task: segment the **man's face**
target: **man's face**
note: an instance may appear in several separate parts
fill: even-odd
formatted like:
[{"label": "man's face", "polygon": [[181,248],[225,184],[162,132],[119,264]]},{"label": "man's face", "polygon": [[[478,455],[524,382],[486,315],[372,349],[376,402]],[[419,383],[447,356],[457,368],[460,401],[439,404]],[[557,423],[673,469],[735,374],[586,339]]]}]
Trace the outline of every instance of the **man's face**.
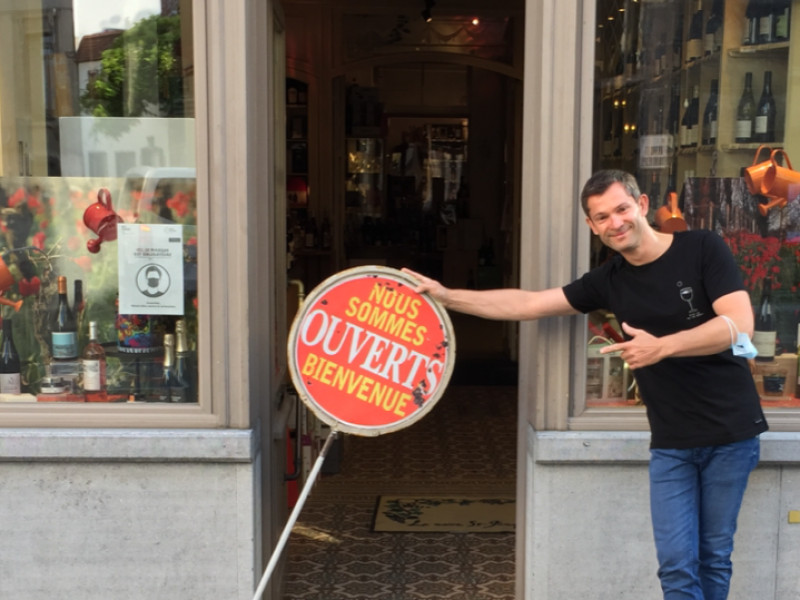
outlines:
[{"label": "man's face", "polygon": [[592,230],[606,246],[618,252],[622,253],[635,250],[640,244],[644,230],[647,226],[646,215],[649,200],[645,194],[636,199],[630,196],[622,184],[615,182],[602,194],[589,197],[587,203],[589,214],[586,220]]}]

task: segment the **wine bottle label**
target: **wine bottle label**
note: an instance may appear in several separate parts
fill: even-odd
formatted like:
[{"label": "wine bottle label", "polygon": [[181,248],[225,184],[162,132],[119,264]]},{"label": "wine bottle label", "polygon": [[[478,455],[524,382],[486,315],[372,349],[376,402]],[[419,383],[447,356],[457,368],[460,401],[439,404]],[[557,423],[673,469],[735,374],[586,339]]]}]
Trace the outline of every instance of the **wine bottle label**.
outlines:
[{"label": "wine bottle label", "polygon": [[717,120],[712,120],[710,123],[710,136],[712,143],[716,140],[717,135],[718,131],[718,124]]},{"label": "wine bottle label", "polygon": [[788,39],[789,35],[788,33],[789,29],[789,9],[787,8],[777,14],[775,21],[775,38],[782,40]]},{"label": "wine bottle label", "polygon": [[4,374],[0,374],[0,393],[7,394],[21,394],[21,378],[19,373],[6,373]]},{"label": "wine bottle label", "polygon": [[715,33],[706,33],[703,39],[703,43],[704,53],[707,55],[712,54],[716,49],[716,37]]},{"label": "wine bottle label", "polygon": [[702,42],[703,41],[699,38],[687,40],[686,52],[687,50],[687,62],[695,60],[701,57],[703,51]]},{"label": "wine bottle label", "polygon": [[746,119],[742,120],[737,120],[735,127],[735,137],[738,139],[750,139],[752,136],[752,128],[753,124],[752,120]]},{"label": "wine bottle label", "polygon": [[95,360],[83,359],[83,386],[85,391],[102,391],[101,378],[101,360]]},{"label": "wine bottle label", "polygon": [[769,40],[772,36],[774,19],[771,13],[769,15],[763,16],[759,19],[759,24],[758,33],[760,38],[764,40]]},{"label": "wine bottle label", "polygon": [[758,116],[755,118],[754,129],[755,133],[759,134],[763,134],[767,133],[768,120],[768,116]]},{"label": "wine bottle label", "polygon": [[775,354],[776,344],[776,331],[765,331],[755,330],[752,341],[758,352],[758,358],[762,360],[769,360],[773,358]]},{"label": "wine bottle label", "polygon": [[52,332],[52,350],[53,358],[58,359],[69,359],[76,358],[78,354],[77,341],[77,336],[76,332]]}]

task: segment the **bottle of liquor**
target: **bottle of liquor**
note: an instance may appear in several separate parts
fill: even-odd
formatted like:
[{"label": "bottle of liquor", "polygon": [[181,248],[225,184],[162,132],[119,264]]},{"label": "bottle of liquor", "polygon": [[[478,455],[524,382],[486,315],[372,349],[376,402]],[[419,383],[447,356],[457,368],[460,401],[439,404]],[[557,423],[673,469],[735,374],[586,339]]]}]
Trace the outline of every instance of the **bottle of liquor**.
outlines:
[{"label": "bottle of liquor", "polygon": [[752,91],[752,72],[746,72],[744,88],[738,104],[735,127],[735,141],[739,143],[747,143],[753,141],[753,129],[756,107]]},{"label": "bottle of liquor", "polygon": [[759,4],[758,27],[758,34],[757,38],[759,44],[772,43],[775,38],[775,15],[773,11],[772,0],[760,0]]},{"label": "bottle of liquor", "polygon": [[705,31],[703,40],[704,54],[707,56],[720,51],[722,44],[723,20],[723,0],[713,0],[711,13],[705,27]]},{"label": "bottle of liquor", "polygon": [[82,356],[83,386],[87,402],[102,402],[107,401],[106,382],[106,356],[105,351],[98,340],[97,327],[96,321],[89,321],[89,340],[83,351]]},{"label": "bottle of liquor", "polygon": [[181,392],[179,394],[184,402],[194,402],[197,400],[196,393],[196,372],[193,354],[188,345],[186,326],[186,320],[180,319],[176,322],[175,329],[175,370],[176,380],[180,387]]},{"label": "bottle of liquor", "polygon": [[51,346],[52,358],[56,360],[72,360],[78,358],[77,335],[77,328],[74,315],[69,305],[67,295],[67,280],[65,276],[59,276],[57,280],[58,290],[57,305],[51,313],[49,321],[49,327],[51,334]]},{"label": "bottle of liquor", "polygon": [[2,330],[3,336],[0,345],[0,393],[5,394],[21,394],[21,366],[20,359],[13,340],[13,322],[10,317],[4,319],[2,325]]},{"label": "bottle of liquor", "polygon": [[762,296],[757,310],[755,316],[755,329],[752,341],[758,352],[756,359],[758,361],[774,361],[776,345],[776,332],[772,313],[771,294],[771,281],[767,276],[762,283]]},{"label": "bottle of liquor", "polygon": [[690,63],[702,57],[703,53],[703,7],[702,9],[703,0],[697,0],[696,9],[691,19],[686,46],[686,51],[685,62]]},{"label": "bottle of liquor", "polygon": [[716,143],[718,127],[717,119],[718,107],[718,79],[712,79],[710,95],[704,111],[702,131],[702,144],[707,145],[711,145]]},{"label": "bottle of liquor", "polygon": [[762,93],[756,109],[754,124],[754,141],[761,142],[775,142],[776,104],[771,90],[772,74],[771,70],[764,73],[764,81]]},{"label": "bottle of liquor", "polygon": [[791,0],[775,0],[773,3],[774,25],[774,38],[776,42],[788,41],[790,37]]}]

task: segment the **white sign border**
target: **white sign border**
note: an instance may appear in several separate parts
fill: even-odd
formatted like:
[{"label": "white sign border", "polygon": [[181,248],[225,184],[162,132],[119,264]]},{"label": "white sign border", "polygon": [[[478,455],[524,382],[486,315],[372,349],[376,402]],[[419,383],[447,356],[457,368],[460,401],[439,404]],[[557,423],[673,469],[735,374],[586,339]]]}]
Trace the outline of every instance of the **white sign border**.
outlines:
[{"label": "white sign border", "polygon": [[328,293],[330,289],[343,282],[361,278],[378,277],[389,279],[412,289],[418,285],[417,281],[410,276],[394,268],[376,265],[368,265],[355,267],[341,271],[327,278],[307,294],[294,319],[289,333],[287,347],[287,359],[290,375],[299,397],[314,415],[334,430],[362,436],[375,436],[396,431],[408,427],[422,418],[430,411],[445,391],[453,371],[456,357],[456,347],[454,329],[448,313],[440,303],[427,294],[417,295],[433,309],[442,325],[444,340],[447,344],[446,360],[439,384],[422,406],[409,415],[392,424],[374,426],[358,425],[342,421],[319,406],[311,396],[295,363],[297,342],[300,326],[306,316],[306,309],[315,305],[318,299]]}]

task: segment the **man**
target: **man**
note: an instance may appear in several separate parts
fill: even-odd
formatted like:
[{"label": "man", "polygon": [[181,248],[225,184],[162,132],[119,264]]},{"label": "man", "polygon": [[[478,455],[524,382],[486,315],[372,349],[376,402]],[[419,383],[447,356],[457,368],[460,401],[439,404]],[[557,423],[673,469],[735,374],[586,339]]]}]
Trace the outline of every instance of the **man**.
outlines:
[{"label": "man", "polygon": [[527,319],[583,313],[602,308],[613,312],[621,324],[626,340],[606,347],[603,352],[618,352],[633,371],[646,408],[651,431],[650,490],[652,523],[659,565],[658,572],[665,600],[724,600],[728,594],[732,569],[730,558],[737,517],[750,472],[759,460],[759,434],[768,429],[747,361],[731,351],[734,329],[752,336],[753,311],[733,257],[721,237],[708,230],[668,233],[654,230],[647,221],[648,197],[640,192],[633,175],[609,169],[594,174],[585,185],[580,198],[588,226],[615,254],[609,261],[562,288],[534,291],[507,289],[478,291],[450,289],[411,270],[404,270],[419,281],[417,292],[427,292],[449,309],[493,319]]}]

